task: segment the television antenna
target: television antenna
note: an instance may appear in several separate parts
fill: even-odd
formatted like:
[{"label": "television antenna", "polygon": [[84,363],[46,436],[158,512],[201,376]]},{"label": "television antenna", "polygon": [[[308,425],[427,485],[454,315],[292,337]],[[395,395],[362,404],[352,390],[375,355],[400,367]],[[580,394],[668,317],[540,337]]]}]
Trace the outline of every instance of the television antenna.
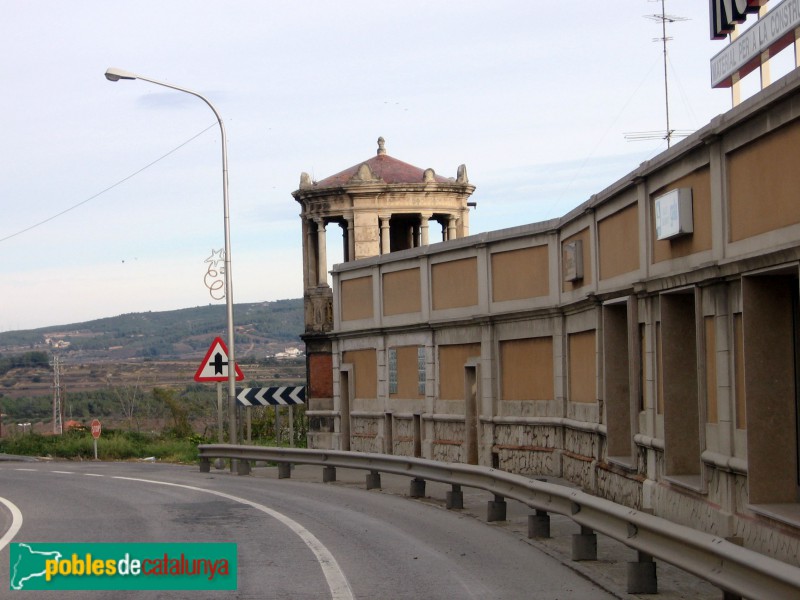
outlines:
[{"label": "television antenna", "polygon": [[666,126],[664,132],[658,131],[634,132],[624,134],[625,139],[629,141],[641,141],[653,139],[665,139],[669,149],[673,137],[684,137],[690,134],[692,131],[684,130],[676,130],[671,128],[670,119],[668,73],[667,42],[674,38],[667,36],[666,27],[668,23],[672,23],[689,20],[685,17],[676,16],[666,14],[665,9],[665,0],[649,0],[661,3],[661,14],[644,15],[644,18],[661,23],[662,35],[652,40],[653,42],[662,42],[663,54],[664,90],[665,104]]}]

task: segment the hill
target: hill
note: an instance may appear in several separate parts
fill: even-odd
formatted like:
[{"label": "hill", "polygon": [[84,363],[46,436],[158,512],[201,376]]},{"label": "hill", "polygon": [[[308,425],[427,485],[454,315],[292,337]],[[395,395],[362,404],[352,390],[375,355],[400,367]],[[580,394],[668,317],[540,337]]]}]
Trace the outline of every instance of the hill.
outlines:
[{"label": "hill", "polygon": [[[168,412],[158,399],[155,388],[173,389],[197,431],[206,433],[215,419],[215,384],[193,382],[193,375],[215,336],[227,339],[226,306],[207,306],[172,311],[135,313],[80,323],[0,333],[0,417],[4,417],[4,425],[26,422],[37,432],[50,433],[54,384],[53,356],[57,356],[60,364],[59,387],[62,391],[64,418],[85,421],[93,417],[103,417],[105,424],[131,427],[133,422],[160,430],[169,420]],[[263,303],[235,304],[234,311],[237,362],[245,374],[241,387],[256,387],[264,385],[302,385],[305,380],[305,356],[290,353],[288,358],[274,355],[291,347],[305,350],[298,335],[304,330],[302,298]],[[3,427],[0,437],[16,433],[16,427]]]},{"label": "hill", "polygon": [[[0,333],[0,355],[39,351],[57,354],[70,362],[98,363],[137,360],[192,360],[203,355],[216,335],[227,339],[226,310],[224,305],[210,305],[201,307],[159,312],[133,313],[80,323]],[[303,299],[290,299],[271,302],[239,304],[234,305],[234,320],[237,361],[243,362],[260,360],[289,346],[302,347],[299,336],[303,329]]]}]

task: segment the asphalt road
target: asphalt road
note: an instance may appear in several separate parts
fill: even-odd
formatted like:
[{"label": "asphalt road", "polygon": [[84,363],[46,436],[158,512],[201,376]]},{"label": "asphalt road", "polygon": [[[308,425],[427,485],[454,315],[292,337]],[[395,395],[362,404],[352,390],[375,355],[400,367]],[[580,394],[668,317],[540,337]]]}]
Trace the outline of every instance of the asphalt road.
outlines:
[{"label": "asphalt road", "polygon": [[[367,599],[436,598],[591,600],[613,597],[512,534],[463,515],[400,497],[341,486],[295,481],[233,476],[225,472],[199,473],[197,467],[141,463],[65,462],[22,463],[4,462],[0,464],[0,598],[55,598],[54,592],[9,592],[9,542],[235,542],[238,546],[239,576],[237,592],[57,592],[58,598],[150,598]],[[13,512],[12,506],[18,507],[22,520]],[[19,526],[12,540],[7,537]]]}]

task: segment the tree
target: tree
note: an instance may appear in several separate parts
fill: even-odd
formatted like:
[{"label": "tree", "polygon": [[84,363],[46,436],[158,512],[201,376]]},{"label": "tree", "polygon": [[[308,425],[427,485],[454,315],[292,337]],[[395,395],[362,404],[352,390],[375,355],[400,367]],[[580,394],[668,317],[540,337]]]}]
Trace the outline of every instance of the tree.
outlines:
[{"label": "tree", "polygon": [[175,396],[175,391],[170,389],[162,388],[153,388],[153,396],[155,401],[163,403],[169,409],[172,419],[172,426],[165,431],[171,434],[178,438],[187,438],[192,435],[192,430],[187,409]]},{"label": "tree", "polygon": [[134,422],[136,431],[139,432],[139,422],[137,414],[137,408],[139,400],[141,396],[139,388],[139,378],[137,378],[136,384],[132,387],[112,387],[110,377],[107,380],[109,391],[115,395],[119,403],[122,414],[127,421],[129,429],[133,429]]}]

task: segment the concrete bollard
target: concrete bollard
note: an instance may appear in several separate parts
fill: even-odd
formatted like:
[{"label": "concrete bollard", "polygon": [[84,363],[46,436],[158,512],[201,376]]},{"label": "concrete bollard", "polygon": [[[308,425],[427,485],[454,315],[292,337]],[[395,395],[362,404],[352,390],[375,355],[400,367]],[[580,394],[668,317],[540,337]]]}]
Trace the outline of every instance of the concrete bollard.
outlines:
[{"label": "concrete bollard", "polygon": [[323,483],[336,482],[336,468],[332,466],[327,466],[323,468]]},{"label": "concrete bollard", "polygon": [[463,509],[463,493],[460,485],[452,484],[452,488],[451,491],[446,492],[446,509]]},{"label": "concrete bollard", "polygon": [[426,481],[420,478],[413,478],[410,483],[410,490],[409,494],[411,498],[421,498],[425,497],[425,493]]},{"label": "concrete bollard", "polygon": [[487,514],[487,522],[500,521],[506,520],[506,510],[507,506],[503,496],[495,495],[494,500],[488,501]]},{"label": "concrete bollard", "polygon": [[591,528],[581,526],[581,534],[573,534],[572,539],[572,561],[592,561],[597,560],[597,536]]},{"label": "concrete bollard", "polygon": [[207,458],[202,458],[201,457],[199,466],[200,468],[200,472],[203,473],[208,473],[210,472],[211,464],[209,459]]},{"label": "concrete bollard", "polygon": [[278,463],[278,478],[280,479],[291,478],[291,463],[286,462]]},{"label": "concrete bollard", "polygon": [[627,593],[632,594],[657,594],[657,583],[656,564],[651,556],[642,552],[638,552],[638,561],[627,562]]},{"label": "concrete bollard", "polygon": [[237,460],[236,463],[236,475],[249,475],[251,470],[250,469],[250,462],[246,460]]},{"label": "concrete bollard", "polygon": [[375,489],[381,489],[381,482],[380,473],[377,471],[370,471],[366,476],[366,490]]},{"label": "concrete bollard", "polygon": [[536,509],[534,514],[528,516],[528,538],[550,538],[550,517],[547,512]]}]

